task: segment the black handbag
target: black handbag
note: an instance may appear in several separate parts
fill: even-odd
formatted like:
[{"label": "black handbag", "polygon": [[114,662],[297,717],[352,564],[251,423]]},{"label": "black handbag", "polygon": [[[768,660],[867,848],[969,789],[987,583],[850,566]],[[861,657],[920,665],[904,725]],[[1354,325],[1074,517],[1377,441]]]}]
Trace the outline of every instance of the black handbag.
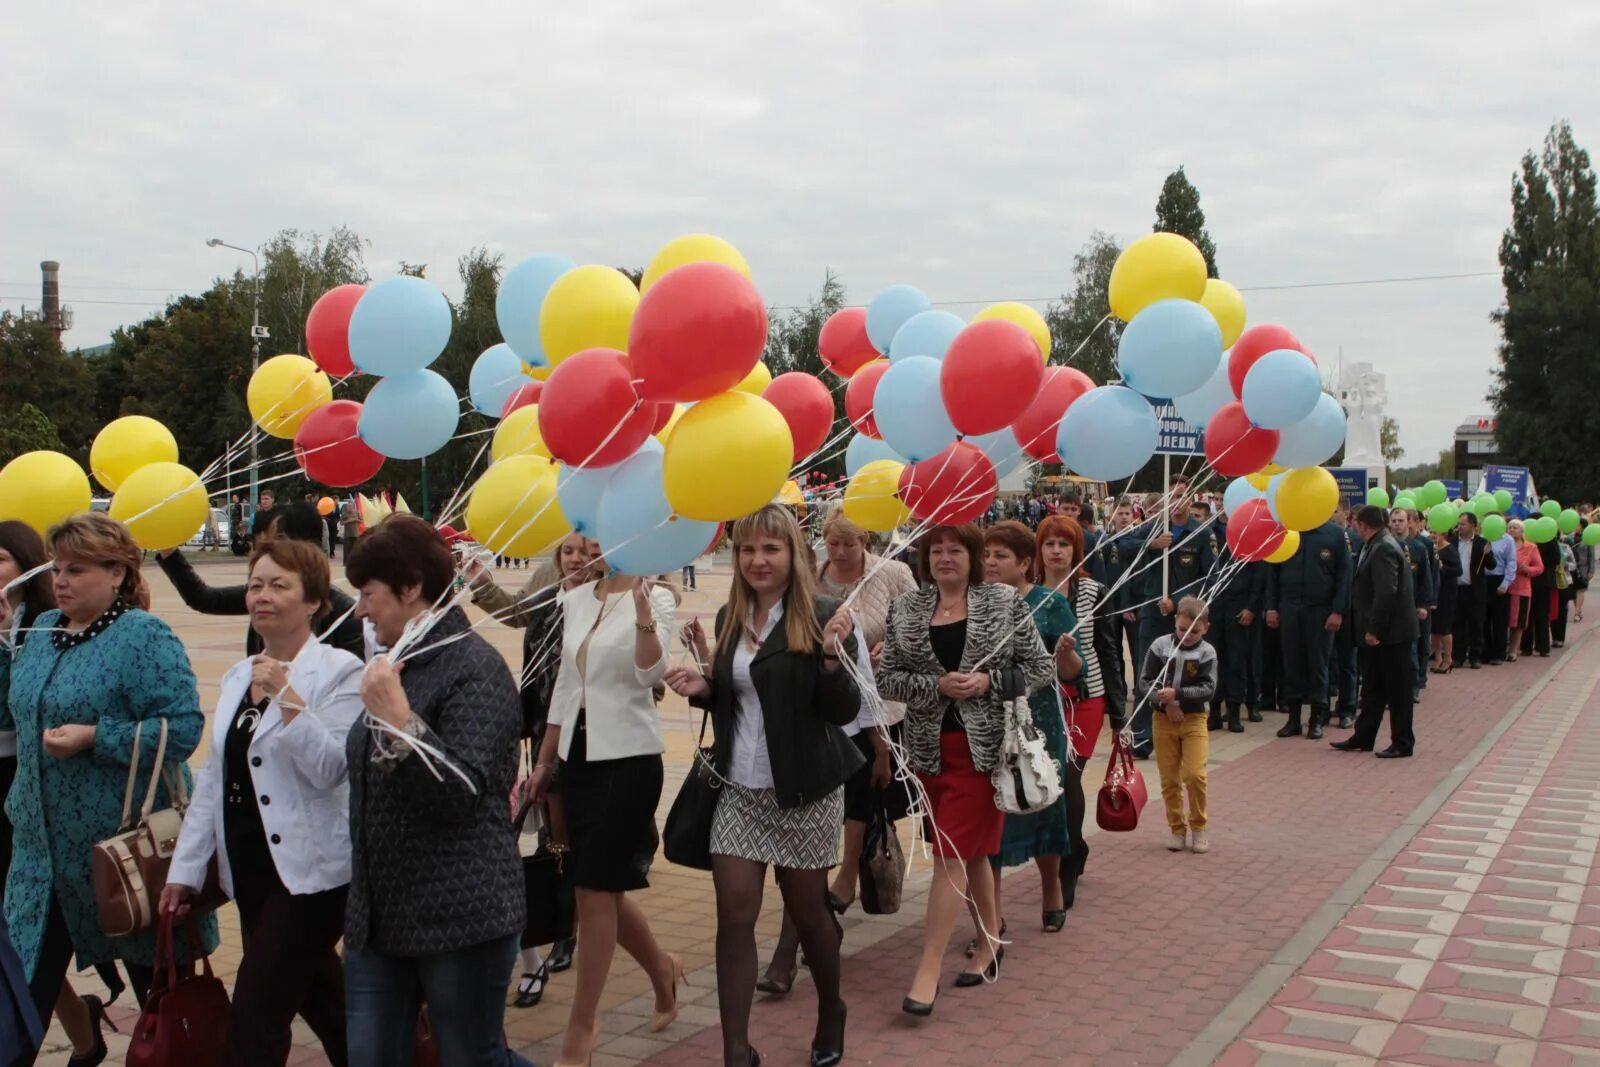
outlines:
[{"label": "black handbag", "polygon": [[[543,810],[525,801],[520,808],[515,824],[522,860],[525,884],[526,918],[521,944],[525,948],[550,944],[572,936],[575,925],[575,885],[566,847],[551,841],[547,824],[542,819],[537,829],[529,835],[523,832],[530,812]],[[523,844],[531,839],[531,848]]]},{"label": "black handbag", "polygon": [[901,905],[905,864],[903,850],[886,811],[880,807],[874,814],[866,829],[860,866],[860,895],[864,913],[872,915],[895,914]]},{"label": "black handbag", "polygon": [[710,846],[713,818],[718,800],[721,781],[714,768],[713,749],[705,746],[704,739],[709,712],[703,715],[695,757],[668,814],[662,835],[664,853],[669,862],[679,866],[708,871],[712,868]]}]

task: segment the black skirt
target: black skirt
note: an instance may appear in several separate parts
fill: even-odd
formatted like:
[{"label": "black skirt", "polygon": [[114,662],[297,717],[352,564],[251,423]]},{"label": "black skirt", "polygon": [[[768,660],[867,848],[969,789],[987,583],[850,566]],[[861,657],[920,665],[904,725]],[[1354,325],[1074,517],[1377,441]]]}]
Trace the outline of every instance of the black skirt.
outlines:
[{"label": "black skirt", "polygon": [[1453,631],[1459,596],[1459,585],[1453,581],[1441,581],[1436,604],[1431,619],[1431,632],[1436,635],[1448,635]]},{"label": "black skirt", "polygon": [[575,887],[604,892],[624,892],[648,888],[648,874],[660,841],[655,818],[663,786],[663,760],[659,754],[598,761],[587,760],[586,713],[580,708],[566,760],[561,764],[561,794],[566,817]]}]

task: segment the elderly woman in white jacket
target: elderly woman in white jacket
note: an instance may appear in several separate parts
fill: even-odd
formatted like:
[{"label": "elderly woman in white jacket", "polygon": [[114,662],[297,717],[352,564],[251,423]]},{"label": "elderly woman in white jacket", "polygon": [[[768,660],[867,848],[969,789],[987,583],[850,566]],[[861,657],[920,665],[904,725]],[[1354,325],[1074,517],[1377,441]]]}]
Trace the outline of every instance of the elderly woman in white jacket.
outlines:
[{"label": "elderly woman in white jacket", "polygon": [[183,916],[214,858],[221,889],[237,903],[247,941],[234,988],[223,1064],[282,1067],[290,1053],[293,1016],[300,1014],[318,1036],[332,1065],[347,1064],[343,973],[336,947],[343,932],[346,892],[352,875],[345,737],[361,711],[362,663],[351,654],[321,643],[311,631],[311,619],[327,608],[330,583],[326,556],[310,543],[271,539],[252,554],[246,600],[253,627],[264,638],[265,652],[238,663],[222,678],[209,755],[181,830],[160,905],[164,913]]}]

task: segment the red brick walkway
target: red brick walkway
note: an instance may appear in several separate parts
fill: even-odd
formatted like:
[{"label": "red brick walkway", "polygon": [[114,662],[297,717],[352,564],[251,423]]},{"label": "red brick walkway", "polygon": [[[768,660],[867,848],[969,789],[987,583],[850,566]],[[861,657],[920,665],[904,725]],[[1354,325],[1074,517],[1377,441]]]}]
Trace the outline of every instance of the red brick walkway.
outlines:
[{"label": "red brick walkway", "polygon": [[[961,960],[952,952],[935,1016],[922,1023],[901,1014],[898,1007],[920,948],[919,929],[911,926],[846,959],[844,984],[851,1011],[847,1061],[859,1064],[1158,1064],[1209,1061],[1251,1016],[1233,1002],[1259,975],[1289,977],[1306,952],[1293,942],[1311,919],[1342,914],[1415,832],[1410,822],[1437,788],[1469,770],[1494,732],[1515,719],[1521,700],[1554,676],[1588,670],[1579,655],[1594,655],[1586,626],[1562,657],[1434,677],[1417,714],[1418,752],[1410,761],[1382,761],[1298,739],[1276,741],[1212,770],[1210,792],[1213,850],[1206,856],[1167,853],[1158,797],[1135,834],[1094,836],[1092,857],[1066,930],[1054,938],[1039,931],[1037,880],[1018,872],[1007,887],[1013,941],[1000,983],[968,991],[948,988]],[[814,1001],[803,983],[785,1000],[757,1001],[751,1030],[766,1063],[803,1063],[814,1020]],[[712,1026],[653,1057],[661,1064],[718,1062],[718,1031]],[[1341,902],[1341,885],[1365,879],[1356,893]],[[1155,767],[1145,764],[1154,798]],[[1281,719],[1271,716],[1258,730],[1274,728]]]}]

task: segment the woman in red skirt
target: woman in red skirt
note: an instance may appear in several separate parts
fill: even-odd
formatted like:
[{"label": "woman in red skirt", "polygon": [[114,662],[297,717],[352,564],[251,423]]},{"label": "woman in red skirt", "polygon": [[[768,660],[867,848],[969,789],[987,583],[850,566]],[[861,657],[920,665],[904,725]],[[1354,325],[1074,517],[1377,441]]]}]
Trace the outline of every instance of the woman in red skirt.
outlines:
[{"label": "woman in red skirt", "polygon": [[928,901],[922,957],[902,1009],[910,1015],[929,1016],[938,993],[941,964],[968,889],[987,935],[955,984],[965,987],[997,977],[1000,960],[997,907],[988,857],[999,849],[1005,816],[996,806],[990,776],[997,763],[1004,732],[1004,701],[1051,684],[1055,676],[1054,660],[1044,647],[1027,605],[1008,587],[982,583],[982,539],[975,525],[935,527],[919,543],[920,572],[929,584],[896,600],[889,610],[878,682],[881,696],[907,704],[903,734],[911,766],[927,794],[935,868]]}]

